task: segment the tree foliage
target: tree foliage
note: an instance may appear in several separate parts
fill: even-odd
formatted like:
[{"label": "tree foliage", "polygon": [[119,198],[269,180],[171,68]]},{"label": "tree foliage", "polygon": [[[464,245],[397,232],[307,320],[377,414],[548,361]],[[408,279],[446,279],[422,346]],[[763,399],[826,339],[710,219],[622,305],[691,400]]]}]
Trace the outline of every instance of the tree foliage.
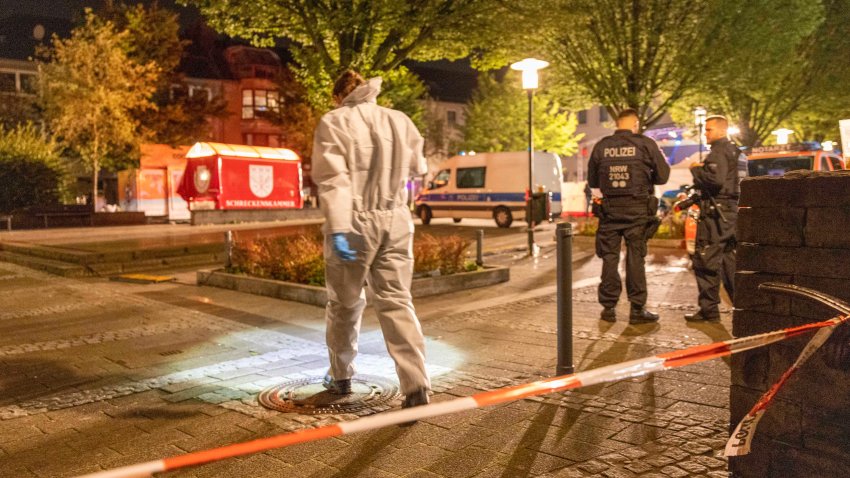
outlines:
[{"label": "tree foliage", "polygon": [[[468,56],[478,47],[487,43],[489,35],[496,31],[500,13],[504,11],[502,0],[425,0],[413,2],[398,0],[356,0],[341,2],[302,0],[180,0],[198,6],[214,28],[231,36],[245,38],[260,46],[269,46],[282,39],[286,40],[297,64],[296,74],[307,89],[312,103],[321,110],[329,107],[331,82],[344,70],[354,69],[367,76],[384,75],[395,70],[406,60],[458,59]],[[391,95],[394,82],[388,81],[387,95]]]},{"label": "tree foliage", "polygon": [[[479,85],[468,108],[462,147],[467,150],[484,151],[522,151],[528,149],[528,102],[526,94],[521,88],[519,77],[512,72],[501,82],[491,75],[479,75]],[[575,154],[580,137],[575,134],[577,122],[575,117],[562,109],[544,90],[534,97],[534,144],[536,150],[545,150],[566,156]]]},{"label": "tree foliage", "polygon": [[[773,36],[785,36],[785,43],[772,52],[765,51],[765,44],[751,47],[758,50],[759,66],[728,73],[717,105],[729,114],[741,128],[741,142],[748,146],[758,145],[771,138],[771,132],[785,125],[794,126],[798,139],[823,139],[831,130],[836,137],[838,120],[844,118],[850,105],[850,94],[844,85],[844,76],[850,64],[850,11],[845,0],[799,0],[793,4],[796,11],[786,11],[785,15],[793,18],[779,18]],[[780,12],[771,14],[775,18]]]},{"label": "tree foliage", "polygon": [[69,176],[66,166],[60,154],[60,147],[30,123],[8,128],[0,126],[0,184],[4,184],[0,191],[0,211],[8,212],[31,206],[53,205],[69,198],[68,180]]},{"label": "tree foliage", "polygon": [[107,0],[105,8],[97,15],[103,21],[111,22],[117,31],[127,31],[126,55],[139,65],[154,64],[159,68],[151,101],[157,108],[143,108],[133,112],[141,127],[140,132],[148,141],[173,145],[191,144],[208,136],[210,125],[208,118],[226,115],[226,101],[220,96],[190,95],[184,75],[178,70],[183,53],[189,42],[180,39],[178,14],[160,7],[156,1],[147,6],[140,4],[133,5]]},{"label": "tree foliage", "polygon": [[154,90],[159,68],[152,61],[141,65],[128,56],[130,32],[117,30],[111,22],[97,19],[91,10],[86,10],[85,23],[74,29],[69,39],[53,38],[51,48],[43,52],[40,80],[43,104],[50,129],[63,145],[82,159],[83,164],[93,175],[92,201],[96,200],[98,175],[101,168],[114,169],[121,166],[121,150],[136,149],[141,137],[139,133],[139,123],[133,113],[154,107],[149,99]]},{"label": "tree foliage", "polygon": [[797,0],[793,2],[764,0],[773,5],[741,3],[735,13],[742,18],[759,18],[759,22],[752,22],[747,33],[751,41],[733,51],[728,51],[722,68],[713,70],[710,79],[681,101],[673,111],[674,119],[692,123],[692,107],[699,104],[706,106],[711,114],[725,114],[742,132],[735,138],[744,146],[755,146],[772,141],[771,132],[780,127],[792,127],[798,140],[823,139],[830,135],[837,136],[837,124],[850,106],[850,91],[843,87],[843,73],[850,65],[850,57],[846,53],[850,48],[850,14],[843,0]]},{"label": "tree foliage", "polygon": [[319,117],[318,113],[308,101],[305,88],[297,79],[291,70],[284,68],[275,80],[279,93],[280,108],[276,111],[272,110],[256,113],[261,117],[269,121],[280,129],[282,144],[293,150],[308,161],[312,154],[313,133]]},{"label": "tree foliage", "polygon": [[555,22],[545,48],[561,81],[576,83],[591,101],[605,105],[612,116],[627,108],[637,109],[644,128],[656,123],[669,108],[695,87],[706,72],[722,58],[723,50],[717,46],[728,34],[727,17],[722,10],[729,2],[709,0],[563,0],[556,2],[541,2],[545,8],[557,14],[540,18],[550,18]]}]

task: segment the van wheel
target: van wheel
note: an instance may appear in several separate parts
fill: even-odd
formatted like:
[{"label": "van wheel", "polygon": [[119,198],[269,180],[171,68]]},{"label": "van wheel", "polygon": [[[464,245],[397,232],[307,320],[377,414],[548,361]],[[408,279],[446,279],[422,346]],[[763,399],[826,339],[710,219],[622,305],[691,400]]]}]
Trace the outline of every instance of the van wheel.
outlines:
[{"label": "van wheel", "polygon": [[511,212],[508,208],[500,206],[494,209],[493,213],[493,217],[498,227],[503,228],[507,228],[511,225],[513,220]]},{"label": "van wheel", "polygon": [[430,207],[424,205],[420,207],[419,213],[419,217],[423,225],[429,225],[431,221],[432,217],[432,213]]},{"label": "van wheel", "polygon": [[460,223],[462,220],[462,218],[453,218],[453,222],[456,223]]}]

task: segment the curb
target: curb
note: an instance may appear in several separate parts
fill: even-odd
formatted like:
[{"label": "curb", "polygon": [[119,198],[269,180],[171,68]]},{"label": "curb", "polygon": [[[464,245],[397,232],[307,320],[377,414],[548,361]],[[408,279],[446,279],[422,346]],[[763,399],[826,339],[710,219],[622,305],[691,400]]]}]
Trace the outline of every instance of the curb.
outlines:
[{"label": "curb", "polygon": [[[217,287],[241,292],[303,303],[323,307],[328,303],[327,289],[322,287],[228,273],[218,270],[203,270],[197,272],[197,285]],[[484,266],[483,270],[459,273],[445,276],[416,278],[412,280],[411,293],[413,298],[418,298],[493,285],[510,280],[510,268],[501,266]]]}]

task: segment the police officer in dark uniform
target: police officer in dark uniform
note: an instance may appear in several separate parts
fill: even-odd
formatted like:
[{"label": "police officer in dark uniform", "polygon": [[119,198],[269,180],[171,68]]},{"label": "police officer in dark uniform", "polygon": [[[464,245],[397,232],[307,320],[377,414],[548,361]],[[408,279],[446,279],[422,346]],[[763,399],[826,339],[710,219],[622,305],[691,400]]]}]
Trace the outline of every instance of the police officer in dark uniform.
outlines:
[{"label": "police officer in dark uniform", "polygon": [[647,240],[657,230],[658,223],[655,214],[659,203],[654,194],[654,185],[667,183],[670,172],[670,168],[656,143],[651,139],[638,133],[639,129],[639,117],[634,109],[625,109],[618,115],[616,132],[597,143],[591,155],[588,167],[588,183],[591,188],[600,189],[603,197],[595,212],[600,219],[596,239],[596,253],[603,261],[601,280],[598,290],[598,299],[603,308],[600,319],[613,323],[616,319],[615,308],[622,289],[620,276],[618,271],[622,238],[626,242],[626,286],[628,298],[631,303],[630,323],[656,322],[659,315],[646,310],[647,290],[644,259],[647,252]]},{"label": "police officer in dark uniform", "polygon": [[741,152],[727,137],[728,121],[724,116],[711,116],[706,119],[705,136],[712,149],[703,163],[695,163],[691,168],[694,184],[701,194],[699,222],[697,226],[696,247],[693,263],[698,289],[699,312],[685,315],[687,322],[718,322],[720,318],[719,308],[720,298],[719,291],[721,280],[731,298],[734,285],[737,207],[739,192],[739,170],[738,163]]}]

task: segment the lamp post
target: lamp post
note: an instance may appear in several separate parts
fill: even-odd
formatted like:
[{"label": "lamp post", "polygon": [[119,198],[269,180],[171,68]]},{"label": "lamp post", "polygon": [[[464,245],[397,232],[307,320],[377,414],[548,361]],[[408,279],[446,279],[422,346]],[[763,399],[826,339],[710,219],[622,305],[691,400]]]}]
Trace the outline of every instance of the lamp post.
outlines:
[{"label": "lamp post", "polygon": [[534,90],[538,88],[539,79],[538,70],[542,69],[548,66],[548,62],[532,58],[528,58],[512,64],[510,69],[522,71],[522,88],[527,91],[528,101],[528,142],[529,146],[528,165],[528,189],[526,201],[526,211],[528,242],[528,252],[529,256],[534,256],[536,247],[534,243],[532,197],[533,199],[533,156],[534,152],[533,137],[533,104]]},{"label": "lamp post", "polygon": [[696,125],[698,129],[699,153],[699,162],[702,163],[703,159],[703,131],[705,124],[706,116],[707,112],[705,108],[701,106],[699,106],[694,109],[695,126]]}]

